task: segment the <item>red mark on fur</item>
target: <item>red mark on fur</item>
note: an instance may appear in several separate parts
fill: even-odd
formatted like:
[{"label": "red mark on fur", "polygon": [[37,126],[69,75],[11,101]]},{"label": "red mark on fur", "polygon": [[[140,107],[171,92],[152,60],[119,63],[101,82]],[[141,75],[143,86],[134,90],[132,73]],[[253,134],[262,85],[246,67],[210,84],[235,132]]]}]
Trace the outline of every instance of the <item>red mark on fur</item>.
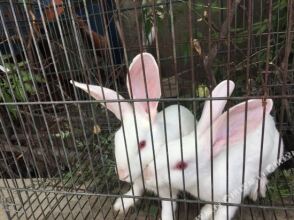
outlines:
[{"label": "red mark on fur", "polygon": [[187,168],[188,164],[186,162],[182,161],[180,162],[178,162],[175,167],[175,168],[179,170],[183,170]]},{"label": "red mark on fur", "polygon": [[140,150],[144,148],[146,145],[146,141],[144,140],[139,143],[139,148]]}]

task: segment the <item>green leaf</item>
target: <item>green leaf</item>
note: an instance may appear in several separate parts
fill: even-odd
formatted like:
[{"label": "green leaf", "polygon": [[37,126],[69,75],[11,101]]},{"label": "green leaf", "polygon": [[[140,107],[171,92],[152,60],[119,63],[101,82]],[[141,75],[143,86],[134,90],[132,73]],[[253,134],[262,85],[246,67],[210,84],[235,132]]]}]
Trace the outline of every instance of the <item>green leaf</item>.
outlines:
[{"label": "green leaf", "polygon": [[7,108],[7,110],[11,113],[13,118],[17,118],[17,111],[16,106],[12,105],[8,105]]},{"label": "green leaf", "polygon": [[259,26],[256,34],[259,35],[265,32],[268,27],[268,21],[266,18],[263,22],[263,24],[262,22],[260,26]]},{"label": "green leaf", "polygon": [[24,85],[25,91],[31,94],[35,92],[35,90],[31,83],[29,83],[25,82]]},{"label": "green leaf", "polygon": [[16,87],[14,91],[15,96],[18,101],[25,101],[25,93],[23,89],[19,87]]},{"label": "green leaf", "polygon": [[[17,118],[17,115],[16,106],[12,105],[6,105],[7,110],[9,111],[13,118]],[[0,96],[0,99],[5,99],[2,101],[7,102],[13,102],[13,100],[9,93],[8,93],[4,91],[4,93],[2,90],[2,95],[3,97]]]},{"label": "green leaf", "polygon": [[39,75],[35,75],[34,77],[36,82],[41,82],[39,83],[44,82],[45,82],[45,79],[41,78],[43,77]]},{"label": "green leaf", "polygon": [[13,101],[11,96],[9,95],[10,94],[5,91],[2,91],[2,95],[0,92],[1,96],[1,99],[3,96],[4,102],[12,102]]},{"label": "green leaf", "polygon": [[152,217],[156,217],[158,211],[158,207],[157,206],[151,205],[150,210],[151,211],[149,211]]},{"label": "green leaf", "polygon": [[6,80],[2,80],[1,82],[0,80],[0,86],[2,90],[9,90],[9,85],[7,81]]},{"label": "green leaf", "polygon": [[24,67],[26,64],[27,63],[23,61],[18,63],[18,67]]},{"label": "green leaf", "polygon": [[190,57],[189,58],[190,52],[190,45],[188,41],[187,43],[183,44],[182,49],[182,51],[184,59],[184,63],[185,65],[187,64]]},{"label": "green leaf", "polygon": [[22,81],[24,82],[31,81],[32,80],[30,74],[24,71],[21,72],[22,77]]},{"label": "green leaf", "polygon": [[198,31],[196,34],[196,38],[198,39],[202,39],[203,37],[203,33]]},{"label": "green leaf", "polygon": [[207,97],[209,95],[209,91],[208,87],[202,84],[197,87],[199,88],[196,88],[196,95],[199,97]]}]

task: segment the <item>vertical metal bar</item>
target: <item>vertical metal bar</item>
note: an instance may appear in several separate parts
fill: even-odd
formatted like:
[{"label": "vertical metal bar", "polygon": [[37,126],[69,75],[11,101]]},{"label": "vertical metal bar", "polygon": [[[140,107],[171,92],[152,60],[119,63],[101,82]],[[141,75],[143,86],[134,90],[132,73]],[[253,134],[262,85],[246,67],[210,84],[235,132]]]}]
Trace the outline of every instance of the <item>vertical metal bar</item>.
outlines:
[{"label": "vertical metal bar", "polygon": [[[20,77],[21,74],[20,73],[19,67],[17,63],[16,56],[15,56],[11,40],[9,37],[8,29],[5,23],[3,16],[2,10],[0,10],[1,20],[3,24],[4,33],[7,40],[10,52],[13,59],[14,65],[15,63],[16,70],[22,90],[24,94],[25,100],[28,101],[28,98],[24,88],[24,85],[22,80]],[[10,90],[13,97],[14,102],[17,102],[14,94],[10,80],[6,71],[5,74],[7,77],[7,82],[8,80]],[[40,177],[40,171],[39,171],[37,166],[36,165],[36,160],[33,155],[33,161],[37,169],[37,172]],[[32,152],[32,147],[31,143],[29,139],[27,139],[28,143],[29,143],[31,152]],[[23,127],[24,129],[25,127],[25,123],[21,120]],[[4,65],[4,67],[6,67],[2,58],[2,54],[1,56],[1,60]],[[18,110],[19,114],[21,119],[22,119],[19,108]],[[31,113],[32,115],[32,112]]]},{"label": "vertical metal bar", "polygon": [[[51,43],[49,39],[48,31],[44,20],[44,15],[41,8],[40,2],[38,2],[39,9],[41,16],[42,23],[44,28],[46,37],[49,45],[49,50],[52,57],[54,68],[57,73],[57,77],[60,89],[61,87],[62,89],[61,82],[58,72],[57,67],[52,48]],[[76,154],[76,157],[78,161],[78,164],[81,164],[76,144],[74,133],[72,125],[70,118],[68,109],[67,105],[64,105],[66,112],[67,117],[71,131],[71,132],[73,139],[74,146]],[[63,150],[64,150],[67,161],[68,166],[70,170],[70,173],[72,173],[72,169],[67,157],[67,153],[64,144],[64,143],[62,140],[63,146]],[[54,106],[53,104],[54,113],[57,118],[57,114]],[[62,98],[65,102],[65,98],[63,93],[61,93],[62,97]],[[60,31],[61,36],[63,39],[62,31]],[[54,4],[54,11],[56,11],[56,7]],[[68,204],[69,202],[68,197],[66,197]],[[62,177],[60,177],[60,181],[63,182],[62,179]],[[59,123],[58,125],[58,129],[60,130]],[[63,44],[65,48],[65,44],[63,42]],[[73,218],[72,212],[70,212],[72,216]],[[50,96],[51,100],[53,99]],[[62,212],[58,213],[60,214],[61,213],[62,215]],[[55,2],[52,3],[55,4]],[[62,183],[63,185],[65,184],[63,183]],[[69,209],[71,209],[70,206]]]},{"label": "vertical metal bar", "polygon": [[[128,60],[126,46],[125,38],[125,34],[123,29],[121,29],[121,40],[123,45],[124,55],[126,61],[127,67],[128,65]],[[134,106],[134,102],[132,102],[134,118],[135,126],[137,143],[139,146],[139,141],[137,125],[136,114]],[[122,13],[118,2],[116,1],[116,3],[118,11],[118,16],[121,23],[121,14]],[[140,165],[141,173],[143,173],[143,170],[141,158],[141,153],[142,152],[138,151],[139,153]],[[132,95],[133,97],[132,83],[129,76],[129,80],[128,82],[130,86],[131,97]],[[142,174],[142,180],[144,191],[145,189],[145,187],[144,178]],[[144,63],[142,63],[143,65],[143,73],[145,77]],[[146,90],[146,85],[144,81],[145,87],[145,92]],[[129,74],[129,69],[127,72],[128,76]]]},{"label": "vertical metal bar", "polygon": [[[69,12],[70,12],[72,24],[74,31],[74,35],[78,51],[78,54],[81,61],[82,69],[87,71],[88,72],[90,71],[88,66],[87,65],[86,66],[87,62],[83,56],[82,51],[78,37],[77,28],[74,19],[76,17],[73,11],[73,6],[72,6],[70,1],[68,1]],[[97,179],[96,174],[94,171],[94,169],[91,155],[89,150],[87,146],[88,155],[90,160],[93,178],[96,179]],[[91,30],[89,19],[89,15],[87,10],[86,3],[87,2],[83,1],[85,8],[88,26],[89,30]],[[94,123],[97,124],[95,115],[96,115],[92,105],[91,104],[91,109],[94,120]],[[93,37],[94,36],[90,35],[91,40],[94,53],[95,53],[94,46]],[[92,212],[92,208],[90,205],[90,213],[92,217],[93,219],[94,217],[94,213]],[[98,63],[96,55],[94,55],[96,63],[97,61]],[[99,73],[98,75],[100,78],[100,71],[97,72]],[[104,165],[104,160],[102,160],[102,164]],[[106,180],[107,188],[108,188],[108,184]],[[98,143],[100,142],[98,137]],[[110,191],[107,189],[108,193]],[[97,185],[96,181],[95,182]]]},{"label": "vertical metal bar", "polygon": [[[289,0],[287,2],[287,23],[285,35],[285,43],[284,56],[281,64],[281,68],[280,73],[282,76],[282,96],[286,96],[287,78],[289,70],[289,59],[290,49],[293,44],[293,27],[294,13],[293,11],[294,5],[293,1]],[[277,160],[279,160],[279,157],[282,150],[282,136],[281,138],[282,130],[282,124],[284,120],[285,109],[287,104],[285,99],[281,98],[281,108],[279,116],[280,125],[279,128],[280,133],[279,140],[279,147],[278,151]],[[284,209],[286,217],[288,218],[288,214],[286,209],[285,211]],[[285,177],[285,181],[290,190],[291,189],[288,185],[286,178]],[[284,202],[282,196],[281,199],[282,205]],[[280,21],[278,16],[278,26],[280,22]],[[293,196],[291,196],[292,201],[293,203]],[[277,33],[277,39],[279,39],[279,37]],[[279,33],[279,30],[276,32]],[[292,155],[293,157],[293,152]]]},{"label": "vertical metal bar", "polygon": [[[122,28],[120,31],[121,42],[123,47],[124,56],[126,64],[127,67],[129,66],[128,63],[128,58],[127,54],[124,29]],[[131,103],[133,110],[133,114],[134,120],[137,144],[139,144],[138,130],[137,125],[136,115],[136,111],[134,107],[134,102],[131,102]],[[129,156],[126,142],[125,137],[125,129],[122,121],[122,125],[124,137],[125,146],[126,146],[125,150],[127,157],[130,176],[131,183],[132,181],[133,183],[130,167],[129,160]],[[120,3],[116,0],[115,0],[115,4],[116,4],[118,20],[120,24],[122,23],[122,19],[121,16],[122,12],[120,7]],[[141,152],[139,151],[140,166],[141,172],[142,173],[143,171],[141,157]],[[131,97],[133,93],[132,88],[132,84],[130,78],[129,76],[129,78],[129,82],[131,95]],[[145,184],[143,175],[141,176],[142,178],[143,188],[145,191]],[[131,186],[132,193],[134,196],[134,191],[133,186]],[[129,75],[129,69],[127,68],[127,74]],[[119,184],[119,188],[121,189],[121,187]],[[135,209],[137,212],[136,206]]]},{"label": "vertical metal bar", "polygon": [[[211,170],[211,193],[212,211],[212,220],[214,220],[214,214],[215,216],[214,209],[214,187],[213,168],[213,143],[212,136],[213,138],[212,120],[212,100],[210,100],[210,119],[209,117],[210,123],[210,133],[211,137],[210,142],[210,148],[211,153],[210,157],[211,163],[210,162]],[[212,43],[211,40],[211,28],[210,28],[212,23],[211,14],[211,0],[205,0],[206,2],[207,7],[208,25],[208,46],[209,50],[208,53],[210,53]],[[209,82],[212,83],[214,82]]]},{"label": "vertical metal bar", "polygon": [[[15,22],[16,24],[18,34],[23,48],[22,48],[25,53],[24,52],[25,56],[26,56],[26,51],[24,47],[23,41],[22,37],[20,33],[19,27],[17,22],[16,17],[14,10],[14,5],[11,4],[11,9],[13,13]],[[44,152],[44,150],[41,143],[40,142],[40,135],[39,137],[38,130],[36,128],[36,124],[34,120],[34,118],[32,118],[34,126],[36,131],[38,142],[40,146],[40,147]],[[46,167],[47,173],[50,177],[50,173],[48,172],[48,168],[46,164],[47,164],[45,158],[44,161]],[[30,66],[28,66],[30,74],[31,74],[31,78],[33,79],[31,71]],[[42,214],[44,215],[44,211],[41,205]],[[39,201],[39,199],[37,195],[36,199]],[[27,57],[26,57],[26,60],[29,64]],[[28,200],[30,200],[30,196],[28,196]],[[34,86],[37,91],[36,85],[35,87],[35,83],[34,85]],[[33,82],[34,84],[34,79]],[[31,114],[32,116],[32,111]],[[44,159],[44,154],[43,157]]]},{"label": "vertical metal bar", "polygon": [[[43,76],[46,82],[47,91],[49,95],[50,100],[53,100],[51,94],[50,87],[49,89],[48,82],[46,76],[45,71],[40,53],[40,52],[38,47],[36,38],[34,34],[34,30],[30,21],[30,18],[26,4],[24,4],[24,7],[30,30],[30,31],[32,38],[36,51],[39,63],[40,63]],[[66,150],[65,146],[64,141],[65,140],[61,139],[64,153],[66,159],[67,165],[71,173],[72,173],[72,169],[68,159]],[[47,120],[45,116],[44,110],[42,105],[40,105],[45,124],[47,124]],[[57,120],[57,114],[56,109],[54,105],[52,105],[55,117],[56,117]],[[57,121],[56,119],[58,131],[61,132],[61,130],[58,119]],[[47,130],[49,138],[51,138],[50,132],[48,128]],[[40,100],[40,99],[37,92],[38,100]],[[23,41],[22,43],[23,47],[24,47]],[[26,57],[28,63],[28,59],[26,55]],[[32,76],[31,69],[30,71],[30,72]],[[51,143],[53,143],[52,141],[51,139]],[[58,162],[57,165],[58,167]]]},{"label": "vertical metal bar", "polygon": [[[150,133],[151,140],[151,144],[152,148],[154,163],[155,171],[156,189],[158,195],[159,193],[158,184],[158,180],[156,164],[155,153],[154,139],[153,134],[152,124],[151,120],[149,102],[149,97],[147,89],[146,78],[145,68],[142,57],[141,55],[141,60],[143,68],[143,74],[145,89],[145,91],[147,103],[148,116]],[[136,29],[139,45],[140,52],[143,52],[143,47],[142,38],[140,30],[138,11],[137,5],[139,1],[135,0],[136,5],[134,9],[135,11],[135,15]],[[158,202],[159,204],[159,201]]]},{"label": "vertical metal bar", "polygon": [[[164,131],[165,141],[164,139],[165,148],[167,155],[167,166],[168,168],[170,164],[169,161],[169,152],[168,148],[167,131],[166,119],[165,106],[165,102],[163,101],[161,102],[162,106],[163,117],[164,127]],[[159,70],[161,69],[160,52],[159,45],[158,32],[158,28],[157,19],[155,18],[154,19],[155,45],[156,48],[157,60]],[[173,195],[171,184],[170,169],[168,169],[168,177],[169,183],[168,185],[170,194],[169,192],[170,199],[171,198],[172,198],[176,195]],[[173,201],[171,201],[172,214],[173,220],[176,219],[175,214],[175,208],[173,205]],[[155,8],[155,0],[153,0],[153,7],[152,5],[153,10],[153,14],[154,18],[156,15]],[[163,88],[162,93],[164,98],[165,96],[165,92]],[[162,78],[161,81],[162,83]]]},{"label": "vertical metal bar", "polygon": [[[183,162],[183,150],[182,135],[181,116],[180,112],[179,93],[178,77],[177,70],[178,72],[177,64],[176,45],[175,33],[174,20],[173,3],[172,0],[169,0],[169,9],[170,17],[171,29],[172,45],[173,45],[172,49],[173,54],[172,57],[174,65],[174,72],[176,84],[177,102],[178,109],[179,127],[179,134],[181,153],[181,159]],[[185,190],[186,186],[185,181],[184,169],[183,168],[182,173],[183,188],[184,194],[183,193],[184,199],[186,199],[186,195]],[[187,203],[184,203],[184,205],[185,213],[184,218],[187,218],[188,217],[187,212]]]},{"label": "vertical metal bar", "polygon": [[[195,94],[196,88],[195,81],[197,74],[196,70],[194,69],[194,65],[193,46],[193,20],[195,19],[192,12],[194,4],[196,4],[193,0],[189,0],[188,4],[189,16],[189,36],[190,52],[190,61],[191,69],[192,89],[192,97],[195,98]],[[197,133],[197,129],[196,116],[197,118],[196,111],[196,102],[192,100],[192,107],[194,114],[194,124],[195,148],[196,168],[195,166],[196,181],[197,197],[200,198],[199,178],[198,159],[198,152]],[[200,204],[198,201],[197,206],[198,211],[200,211]]]},{"label": "vertical metal bar", "polygon": [[[45,34],[48,44],[50,54],[52,58],[53,66],[56,73],[58,84],[60,88],[62,87],[61,83],[61,79],[60,79],[56,61],[54,55],[53,50],[50,39],[49,34],[45,21],[43,12],[41,7],[40,2],[38,2],[38,6],[40,13],[41,17],[41,21],[44,29]],[[73,141],[74,149],[76,154],[77,162],[78,165],[82,164],[81,162],[77,148],[75,134],[73,128],[72,122],[71,121],[69,112],[67,104],[64,104],[64,105],[66,112],[66,116],[69,123],[69,127],[71,132],[71,134]],[[61,93],[63,102],[64,100],[65,102],[65,97],[62,91]],[[58,215],[62,214],[63,217],[62,211],[61,213],[60,211]],[[70,70],[70,75],[72,75],[71,72]],[[64,32],[60,32],[61,34]],[[53,107],[54,109],[54,104]],[[60,205],[59,208],[60,210]],[[56,116],[56,113],[55,114]]]},{"label": "vertical metal bar", "polygon": [[[84,63],[86,63],[81,54],[81,49],[79,43],[78,37],[77,35],[77,31],[74,22],[74,16],[72,12],[72,8],[69,0],[68,5],[68,6],[72,23],[72,24],[74,31],[74,35],[76,42],[77,47],[80,59],[82,66],[82,70],[84,70],[86,69],[84,65]],[[87,140],[87,138],[85,134],[85,129],[83,121],[81,117],[80,118],[82,123],[82,127],[84,135],[84,136],[86,139]],[[93,166],[92,165],[92,161],[91,157],[89,157],[90,159],[91,169],[94,170]],[[78,204],[81,211],[82,209],[79,201],[79,197],[77,197],[78,199]],[[88,141],[85,142],[87,142],[87,149],[89,153],[89,148]],[[90,212],[93,219],[93,215],[91,207],[90,208]],[[59,21],[57,22],[61,22],[60,21],[59,17],[55,13],[55,15]],[[72,196],[70,199],[67,197],[66,197],[68,204]],[[83,218],[84,218],[83,212],[80,212]],[[56,9],[54,6],[54,12],[56,13]],[[62,33],[64,32],[60,31],[62,37],[63,36]],[[72,213],[72,209],[71,211],[71,215],[73,215]],[[69,171],[72,173],[72,170]],[[92,177],[95,179],[95,176]],[[87,69],[88,71],[88,68]]]},{"label": "vertical metal bar", "polygon": [[[126,130],[122,119],[122,128],[124,139],[125,148],[127,157],[127,161],[129,169],[130,180],[131,184],[133,181],[133,179],[130,167],[128,148],[126,140],[126,135],[125,137]],[[112,54],[110,50],[111,50],[110,38],[108,32],[106,32],[107,40],[107,44],[109,49],[111,64],[112,68],[112,72],[114,75],[114,67],[113,69],[114,63],[112,55],[111,57]],[[133,114],[135,125],[136,134],[137,144],[139,144],[138,131],[137,125],[136,114],[134,106],[134,104],[132,101],[133,110]],[[124,35],[122,35],[123,37],[122,42],[123,40],[124,52],[124,53],[126,61],[127,63],[127,57],[125,48]],[[107,23],[104,15],[103,17],[103,21],[105,28],[107,27]],[[131,187],[133,197],[134,195],[133,200],[135,203],[135,196],[134,192],[133,185]],[[139,150],[140,164],[141,171],[142,173],[142,169],[141,156],[140,151]],[[103,2],[100,0],[99,1],[102,6],[102,10],[104,10]],[[131,96],[132,94],[132,86],[130,80],[129,80],[131,92]],[[143,186],[145,190],[144,178],[143,180],[143,175],[142,174]],[[142,61],[143,67],[143,73],[145,76],[144,71],[144,64]],[[117,85],[115,81],[115,86],[117,89]],[[136,205],[135,207],[134,206],[136,212],[137,210]],[[123,203],[123,207],[124,209],[124,205]],[[129,74],[129,70],[128,73],[126,74]],[[121,108],[120,111],[121,113]]]},{"label": "vertical metal bar", "polygon": [[[265,98],[269,95],[267,87],[268,83],[269,68],[270,58],[271,40],[272,25],[272,12],[273,4],[272,0],[269,0],[268,5],[269,3],[268,18],[268,32],[267,37],[266,56],[266,61],[265,72],[263,90]],[[257,192],[259,195],[260,189],[260,177],[258,180],[258,185]],[[261,176],[262,162],[261,160],[259,170],[259,176]],[[275,210],[272,210],[274,215],[276,217]],[[263,151],[261,154],[261,159],[263,155]],[[271,204],[271,200],[269,197],[270,202]],[[264,213],[263,211],[263,215],[264,217]]]},{"label": "vertical metal bar", "polygon": [[[5,34],[13,60],[13,61],[15,65],[18,76],[20,80],[21,89],[23,90],[26,101],[28,102],[28,98],[26,93],[25,92],[25,91],[22,79],[20,77],[21,74],[20,73],[19,67],[14,53],[11,40],[10,40],[7,28],[5,24],[2,12],[2,10],[0,10],[0,13],[1,21],[3,24],[3,26]],[[33,162],[35,165],[38,175],[38,176],[42,176],[41,175],[36,162],[36,159],[33,153],[32,145],[31,141],[27,138],[29,148],[31,152],[33,160]],[[20,121],[24,131],[27,137],[29,137],[26,131],[25,124],[23,120],[18,107],[17,106],[17,110],[18,112],[20,117]],[[30,114],[33,115],[32,113],[31,106],[27,106],[29,107]],[[32,177],[30,176],[31,183],[33,183],[32,181]],[[14,100],[16,100],[13,93],[12,92],[13,96]],[[13,91],[11,88],[12,88],[11,85],[10,86],[11,91]],[[8,78],[9,85],[10,83],[9,79]],[[33,216],[34,218],[35,220],[35,216]],[[31,208],[32,210],[32,205]],[[33,210],[32,211],[33,213]]]},{"label": "vertical metal bar", "polygon": [[[51,96],[51,92],[49,86],[48,87],[48,82],[46,78],[45,72],[40,53],[37,43],[34,33],[34,32],[30,19],[29,13],[26,4],[23,4],[28,22],[32,38],[36,51],[39,63],[40,63],[43,76],[46,82],[46,84],[47,92],[50,98],[50,100],[53,100]],[[13,14],[18,33],[23,49],[26,61],[29,64],[29,60],[25,49],[24,42],[22,38],[16,15],[14,9],[13,3],[10,1],[11,7]],[[38,91],[37,89],[36,82],[35,82],[31,67],[28,64],[29,73],[30,73],[35,90]],[[62,138],[62,143],[67,162],[69,169],[71,169],[70,165],[68,161],[67,155],[64,142]],[[46,124],[48,123],[46,117],[45,118],[45,113],[42,105],[40,105],[42,113],[42,115]],[[59,132],[61,132],[60,126],[58,120],[57,120],[56,120]],[[40,140],[40,136],[38,132],[38,129],[36,129],[37,139]],[[56,118],[57,119],[57,115],[55,107],[53,106],[54,114]],[[37,97],[39,101],[41,100],[37,91]],[[44,151],[41,143],[40,144],[40,145]],[[32,118],[34,121],[33,117]],[[48,131],[49,133],[49,128]]]},{"label": "vertical metal bar", "polygon": [[[250,89],[249,86],[248,81],[250,77],[250,63],[251,47],[251,43],[252,23],[252,17],[253,15],[252,10],[253,12],[252,0],[249,0],[248,3],[248,9],[247,26],[248,24],[247,32],[248,34],[246,60],[246,96],[248,97],[250,93]],[[242,185],[244,185],[245,181],[245,173],[246,169],[245,165],[246,161],[246,151],[247,143],[246,139],[247,125],[247,117],[248,103],[246,99],[245,107],[246,111],[245,112],[245,116],[244,121],[245,119],[244,133],[244,137],[243,142],[244,140],[243,151],[243,156],[242,175]],[[241,197],[241,202],[243,201],[244,197],[244,189],[242,186]],[[241,209],[240,218],[243,219],[243,207],[241,207]]]},{"label": "vertical metal bar", "polygon": [[[229,200],[229,178],[230,180],[229,173],[229,115],[230,115],[228,110],[227,112],[227,116],[226,120],[227,126],[226,145],[226,190],[226,201],[228,204]],[[231,50],[231,34],[230,36],[231,30],[231,26],[230,22],[227,22],[228,27],[226,28],[228,29],[227,34],[227,62],[226,67],[227,71],[227,77],[228,81],[227,86],[227,97],[229,97],[229,84],[230,74]],[[227,0],[227,16],[228,18],[231,16],[230,13],[234,13],[233,12],[231,6],[231,0]],[[229,220],[229,206],[227,205],[226,204],[227,220]],[[237,13],[235,13],[235,14],[237,18]],[[238,8],[234,9],[233,10],[238,10],[236,9]]]},{"label": "vertical metal bar", "polygon": [[[16,129],[13,122],[11,114],[8,109],[7,106],[4,106],[8,116],[13,132],[15,135],[17,143],[17,145],[21,153],[24,155],[23,149],[19,146],[21,146],[16,130]],[[12,145],[8,136],[8,133],[4,122],[2,117],[0,118],[1,124],[1,126],[7,141],[10,147]],[[22,172],[21,174],[20,168],[14,154],[13,155],[14,159],[15,157],[14,161],[16,161],[16,166],[18,171],[18,175],[21,179],[23,185],[26,185],[22,177]],[[28,164],[27,166],[28,163],[25,156],[22,157],[24,157],[25,168],[29,174]],[[17,193],[18,197],[22,204],[22,207],[24,207],[23,199],[22,198],[20,194],[21,193]],[[15,187],[19,188],[18,185],[17,181],[13,181]],[[11,84],[10,86],[10,81],[8,81],[10,89],[10,91],[12,91]],[[13,179],[11,175],[10,174],[10,179]],[[3,98],[5,104],[5,100],[3,96]],[[11,194],[12,198],[14,197]],[[0,56],[1,58],[3,57],[1,56]],[[0,90],[1,92],[1,87]]]},{"label": "vertical metal bar", "polygon": [[[7,173],[14,184],[15,187],[19,187],[18,186],[15,176],[9,172],[11,170],[9,167],[8,163],[4,154],[2,150],[1,151],[1,155],[3,159],[6,169],[8,172]],[[12,145],[10,141],[9,140],[8,133],[7,135],[7,130],[4,123],[3,119],[0,114],[0,123],[4,134],[6,139],[9,144],[9,149],[10,147],[11,152],[13,152],[11,145],[12,147]],[[17,168],[18,174],[22,181],[24,183],[20,169],[20,168],[18,164],[17,160],[14,153],[12,153],[13,158],[14,162],[15,163]],[[21,203],[22,207],[24,207],[22,198],[20,194],[18,193],[16,193]],[[16,203],[13,195],[10,190],[9,192],[11,193],[11,198],[15,205]],[[20,152],[22,152],[22,149],[20,149]],[[7,181],[3,178],[3,179],[5,182]],[[18,144],[19,148],[21,147]],[[16,214],[18,215],[18,211]],[[10,186],[9,187],[10,189]]]}]

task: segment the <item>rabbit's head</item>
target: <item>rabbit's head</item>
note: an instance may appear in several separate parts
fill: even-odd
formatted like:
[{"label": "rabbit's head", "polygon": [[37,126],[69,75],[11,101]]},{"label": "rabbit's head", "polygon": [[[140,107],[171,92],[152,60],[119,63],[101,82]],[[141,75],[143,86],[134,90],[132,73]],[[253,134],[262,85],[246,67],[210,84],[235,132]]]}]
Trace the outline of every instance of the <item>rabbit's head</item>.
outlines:
[{"label": "rabbit's head", "polygon": [[[214,120],[213,119],[212,125],[204,130],[198,130],[197,138],[192,134],[183,138],[182,143],[182,150],[179,140],[168,143],[168,155],[169,159],[167,163],[167,154],[165,148],[162,147],[155,160],[156,162],[156,171],[158,178],[157,177],[158,186],[169,184],[169,176],[172,188],[184,189],[183,183],[185,180],[185,187],[196,186],[198,177],[200,182],[207,177],[208,184],[210,180],[211,158],[213,158],[214,163],[218,163],[219,160],[226,160],[225,157],[220,157],[224,153],[227,146],[227,139],[230,149],[239,149],[238,145],[243,146],[244,140],[244,133],[246,127],[246,140],[250,140],[252,134],[260,130],[262,124],[264,119],[263,115],[265,110],[265,118],[272,109],[273,103],[271,99],[267,99],[265,103],[262,99],[256,99],[241,103],[232,107],[226,112],[222,114]],[[144,173],[145,181],[149,184],[156,186],[155,171],[154,161],[145,168]],[[195,143],[197,139],[197,145]]]},{"label": "rabbit's head", "polygon": [[[136,56],[133,60],[129,68],[129,73],[127,76],[127,86],[131,100],[135,102],[126,102],[122,96],[117,94],[117,92],[109,89],[98,86],[84,84],[71,81],[71,83],[87,92],[97,100],[101,101],[106,100],[106,103],[100,103],[113,113],[122,123],[122,125],[115,134],[115,154],[119,178],[125,181],[130,181],[130,172],[136,174],[141,173],[140,162],[144,163],[144,151],[149,148],[152,149],[152,140],[155,146],[157,141],[160,137],[164,137],[159,130],[156,122],[158,101],[144,101],[148,96],[148,99],[158,99],[161,95],[161,91],[158,67],[154,58],[150,53],[143,53]],[[152,139],[151,138],[151,126],[152,128]],[[138,176],[136,175],[132,179],[136,178]],[[137,101],[136,99],[142,99]]]}]

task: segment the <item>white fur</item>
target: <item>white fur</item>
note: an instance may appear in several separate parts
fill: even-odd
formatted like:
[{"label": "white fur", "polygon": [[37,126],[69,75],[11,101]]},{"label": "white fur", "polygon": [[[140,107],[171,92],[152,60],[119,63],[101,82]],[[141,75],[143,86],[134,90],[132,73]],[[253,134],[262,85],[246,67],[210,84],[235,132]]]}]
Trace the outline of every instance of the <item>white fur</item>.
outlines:
[{"label": "white fur", "polygon": [[[150,107],[150,112],[151,124],[149,121],[149,116],[146,110],[146,102],[138,102],[134,103],[134,109],[131,103],[123,102],[120,103],[121,113],[117,102],[107,102],[106,107],[116,115],[116,117],[122,121],[122,126],[115,132],[115,155],[117,167],[121,174],[120,179],[129,182],[133,184],[132,189],[128,191],[125,195],[129,196],[133,195],[138,196],[142,195],[143,191],[141,168],[146,167],[148,163],[154,159],[153,154],[156,154],[157,150],[167,141],[172,141],[188,134],[194,129],[194,116],[185,106],[172,105],[157,114],[157,104],[155,101]],[[146,86],[149,97],[160,98],[161,93],[160,89],[159,74],[158,68],[155,60],[151,54],[147,53],[143,53],[136,56],[130,66],[129,71],[129,75],[127,78],[127,85],[129,92],[129,96],[135,99],[146,98],[144,81],[140,76],[145,71],[146,81]],[[98,86],[87,85],[71,81],[71,83],[87,92],[97,100],[103,100],[105,95],[105,100],[118,99],[123,100],[123,96],[118,96],[116,92],[112,90]],[[126,197],[117,199],[114,205],[114,209],[120,212],[127,211],[133,205],[136,199]],[[162,202],[163,209],[162,216],[169,216],[171,212],[169,206],[166,202]],[[140,151],[138,147],[138,143],[143,140],[146,142],[146,146]],[[164,197],[170,195],[162,191],[159,195]],[[140,66],[143,59],[145,70]],[[156,192],[153,187],[146,187],[150,190]],[[181,133],[180,130],[180,120],[181,122]]]},{"label": "white fur", "polygon": [[[210,128],[204,134],[197,136],[197,148],[195,142],[195,137],[194,132],[182,139],[183,160],[188,163],[188,167],[184,169],[185,189],[193,195],[207,201],[211,201],[211,189],[213,188],[215,202],[226,202],[226,189],[227,183],[226,168],[226,150],[222,150],[219,154],[213,157],[213,175],[214,185],[210,184],[212,175],[211,170],[210,139]],[[156,164],[159,187],[167,186],[170,183],[173,189],[184,190],[182,175],[183,171],[175,169],[175,164],[181,160],[181,153],[180,140],[176,140],[168,143],[169,159],[169,167],[166,160],[167,154],[164,147],[156,154]],[[261,146],[262,124],[251,133],[247,133],[246,138],[245,178],[245,182],[244,197],[250,194],[255,200],[257,191],[257,178],[259,175],[259,165]],[[243,157],[244,137],[239,141],[229,146],[229,173],[228,180],[229,192],[228,203],[241,203]],[[266,112],[265,123],[261,173],[269,174],[267,168],[269,166],[274,165],[281,156],[283,152],[283,142],[281,145],[280,155],[278,155],[279,143],[279,133],[276,128],[273,117]],[[215,220],[232,219],[238,207],[230,205],[228,215],[226,207],[221,205],[213,212]],[[147,184],[155,186],[156,182],[154,177],[155,173],[153,161],[152,161],[144,171],[144,176]],[[212,212],[211,205],[205,205],[200,214],[201,219],[211,219]],[[261,178],[261,194],[265,194],[267,180],[265,176]],[[168,168],[170,171],[170,181],[167,173]],[[198,180],[196,173],[196,166],[198,169]],[[198,156],[196,164],[196,149]]]},{"label": "white fur", "polygon": [[[206,101],[204,107],[201,117],[199,122],[203,128],[207,128],[210,123],[210,112],[212,112],[212,121],[216,120],[216,119],[222,112],[226,104],[227,100],[225,99],[223,100],[213,101],[211,104],[210,101]],[[167,198],[176,199],[179,189],[172,187],[170,189],[168,184],[160,185],[157,189],[156,184],[145,182],[145,187],[149,190],[157,193],[160,197]],[[216,86],[212,92],[211,96],[214,98],[226,97],[228,92],[230,96],[234,88],[234,82],[225,80],[227,81],[223,81]],[[162,208],[161,219],[166,220],[173,219],[173,212],[176,208],[176,202],[166,201],[162,201]],[[180,132],[174,129],[175,126],[171,126],[167,123],[167,140],[175,140],[178,135],[177,132]],[[185,130],[185,135],[182,135],[183,138],[189,131],[193,130],[193,127],[188,127],[194,124],[190,124],[189,120],[194,120],[187,116],[186,121],[188,123],[182,123],[182,130],[184,125],[186,127]],[[143,152],[144,154],[141,161],[149,161],[153,158],[152,155],[152,151],[148,152]],[[166,118],[169,118],[168,122],[177,123],[178,117],[172,114],[166,114]],[[163,151],[165,152],[165,145],[160,145],[159,142],[156,146],[156,156]],[[136,186],[142,185],[142,180],[140,176],[135,182]],[[122,208],[122,202],[117,202],[115,206],[116,209],[119,203]],[[160,180],[162,176],[158,175],[158,179]],[[227,93],[227,87],[229,84],[229,90]],[[148,165],[144,163],[144,169]],[[128,203],[129,199],[126,199],[125,203]],[[209,110],[211,106],[213,111]],[[165,158],[161,158],[166,161],[166,155]],[[161,137],[165,137],[162,133]],[[127,193],[130,194],[131,190]],[[176,127],[179,125],[176,123]],[[134,164],[139,163],[135,162]],[[173,110],[176,111],[176,109]]]}]

